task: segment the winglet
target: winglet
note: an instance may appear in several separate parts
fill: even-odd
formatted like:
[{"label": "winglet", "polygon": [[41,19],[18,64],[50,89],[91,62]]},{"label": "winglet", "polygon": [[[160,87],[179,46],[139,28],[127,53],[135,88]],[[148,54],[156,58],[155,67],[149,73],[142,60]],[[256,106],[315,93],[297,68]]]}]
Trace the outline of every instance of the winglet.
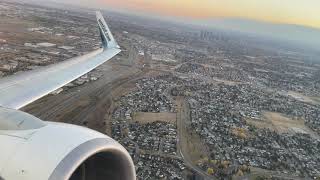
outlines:
[{"label": "winglet", "polygon": [[99,26],[99,30],[102,42],[103,48],[105,49],[112,48],[116,48],[120,49],[119,45],[118,45],[113,36],[103,16],[100,11],[97,11],[96,13],[97,21]]}]

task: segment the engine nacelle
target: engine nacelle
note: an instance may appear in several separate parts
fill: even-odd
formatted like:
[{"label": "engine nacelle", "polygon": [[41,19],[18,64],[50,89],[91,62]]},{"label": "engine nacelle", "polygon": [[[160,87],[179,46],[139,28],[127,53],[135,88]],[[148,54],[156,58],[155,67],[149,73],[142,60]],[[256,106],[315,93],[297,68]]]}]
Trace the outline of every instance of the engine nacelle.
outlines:
[{"label": "engine nacelle", "polygon": [[99,180],[112,179],[127,180],[134,180],[136,177],[133,161],[127,151],[117,142],[111,138],[105,135],[87,128],[63,123],[45,122],[29,114],[20,111],[4,108],[0,108],[0,145],[1,149],[0,158],[0,179],[9,180]]}]

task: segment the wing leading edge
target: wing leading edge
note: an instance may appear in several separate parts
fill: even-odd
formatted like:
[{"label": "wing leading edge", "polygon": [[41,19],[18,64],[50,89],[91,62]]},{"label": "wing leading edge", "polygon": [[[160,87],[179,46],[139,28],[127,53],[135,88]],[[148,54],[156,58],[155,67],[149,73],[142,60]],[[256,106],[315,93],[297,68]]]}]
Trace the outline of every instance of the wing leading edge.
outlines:
[{"label": "wing leading edge", "polygon": [[97,12],[97,18],[99,29],[103,44],[103,49],[99,49],[82,56],[70,59],[63,62],[47,66],[36,70],[23,73],[0,79],[0,106],[14,109],[18,109],[38,99],[63,86],[82,76],[110,59],[121,52],[100,12]]}]

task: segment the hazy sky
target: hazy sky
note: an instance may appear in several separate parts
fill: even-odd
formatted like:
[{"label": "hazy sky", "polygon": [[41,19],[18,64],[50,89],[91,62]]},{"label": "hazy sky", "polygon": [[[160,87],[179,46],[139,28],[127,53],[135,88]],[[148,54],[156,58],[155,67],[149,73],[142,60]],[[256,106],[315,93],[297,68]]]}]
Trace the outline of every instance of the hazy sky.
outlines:
[{"label": "hazy sky", "polygon": [[[246,18],[273,22],[277,23],[296,24],[320,28],[320,0],[91,0],[90,3],[94,2],[105,7],[115,7],[128,10],[147,13],[152,13],[169,16],[188,17],[199,19],[218,17]],[[86,0],[80,0],[85,4]]]}]

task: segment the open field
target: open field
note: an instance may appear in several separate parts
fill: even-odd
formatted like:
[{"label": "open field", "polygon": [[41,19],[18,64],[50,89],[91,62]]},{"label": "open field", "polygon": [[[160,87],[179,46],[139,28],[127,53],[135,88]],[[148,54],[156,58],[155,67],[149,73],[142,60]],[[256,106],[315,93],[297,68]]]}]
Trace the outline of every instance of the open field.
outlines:
[{"label": "open field", "polygon": [[133,116],[133,121],[138,122],[143,124],[148,123],[156,122],[157,121],[166,122],[174,124],[176,123],[176,113],[172,113],[166,112],[159,113],[143,112],[135,112]]},{"label": "open field", "polygon": [[279,133],[296,133],[298,132],[305,133],[308,131],[305,125],[303,120],[293,120],[279,113],[267,112],[264,115],[267,120],[267,121],[271,121],[272,124]]},{"label": "open field", "polygon": [[316,104],[320,104],[320,97],[310,97],[315,103],[316,101]]},{"label": "open field", "polygon": [[302,119],[296,120],[289,118],[282,114],[273,112],[265,112],[263,115],[263,119],[261,120],[257,120],[247,119],[248,123],[253,125],[258,128],[268,128],[268,129],[277,131],[279,133],[288,133],[292,134],[301,133],[309,134],[314,137],[318,136],[310,129],[305,125],[303,120]]},{"label": "open field", "polygon": [[313,104],[320,104],[320,97],[311,97],[305,96],[299,93],[291,91],[290,92],[289,90],[288,95],[300,101]]},{"label": "open field", "polygon": [[61,44],[66,40],[62,37],[56,36],[50,34],[28,31],[28,28],[34,28],[42,26],[33,22],[20,19],[5,18],[1,17],[0,26],[0,35],[0,39],[5,39],[9,45],[11,44],[24,46],[24,43],[32,42],[30,43],[39,42],[43,42],[50,41],[50,43]]}]

